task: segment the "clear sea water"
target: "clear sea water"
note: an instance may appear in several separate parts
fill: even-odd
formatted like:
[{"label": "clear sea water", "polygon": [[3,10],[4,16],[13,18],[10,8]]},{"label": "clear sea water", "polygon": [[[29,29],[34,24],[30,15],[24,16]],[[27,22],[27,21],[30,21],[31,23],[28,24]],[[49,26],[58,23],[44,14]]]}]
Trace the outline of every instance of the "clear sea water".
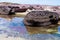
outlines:
[{"label": "clear sea water", "polygon": [[56,34],[41,34],[37,33],[39,34],[34,34],[30,35],[27,31],[25,26],[24,25],[23,20],[24,18],[15,17],[10,21],[8,21],[8,20],[4,18],[0,18],[0,34],[2,34],[6,35],[7,39],[9,37],[21,37],[26,39],[27,40],[60,40],[60,33],[59,35],[60,31],[60,25],[58,28],[58,33]]}]

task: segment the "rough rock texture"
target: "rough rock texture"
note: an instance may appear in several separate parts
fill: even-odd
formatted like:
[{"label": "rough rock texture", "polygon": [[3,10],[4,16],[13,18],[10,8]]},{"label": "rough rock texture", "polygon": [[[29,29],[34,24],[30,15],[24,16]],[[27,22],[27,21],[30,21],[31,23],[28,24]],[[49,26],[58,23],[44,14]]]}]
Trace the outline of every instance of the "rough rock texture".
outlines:
[{"label": "rough rock texture", "polygon": [[[20,4],[14,3],[4,2],[0,2],[0,6],[5,6],[9,7],[7,6],[14,7],[15,12],[23,12],[27,11],[27,9],[33,10],[31,9],[38,10],[45,10],[49,11],[56,12],[60,15],[60,6],[56,6],[44,5],[37,5],[25,4]],[[4,14],[3,12],[2,14]]]},{"label": "rough rock texture", "polygon": [[10,10],[11,9],[6,6],[0,6],[0,14],[8,14]]},{"label": "rough rock texture", "polygon": [[[2,13],[2,14],[7,14],[7,13],[3,12],[3,9],[7,9],[8,8],[8,10],[9,10],[9,8],[14,8],[15,12],[24,12],[27,11],[29,8],[31,11],[33,8],[34,10],[47,10],[47,11],[57,12],[60,15],[60,6],[50,6],[50,5],[31,5],[31,4],[17,4],[18,3],[0,2],[0,7],[3,6],[3,9],[0,8],[1,13],[0,14]],[[4,6],[7,6],[4,8]],[[5,11],[10,12],[6,10]],[[6,7],[8,7],[6,8]]]},{"label": "rough rock texture", "polygon": [[44,26],[53,24],[57,24],[59,17],[59,16],[56,12],[44,11],[33,11],[29,12],[26,16],[24,20],[24,24],[26,25],[35,26]]},{"label": "rough rock texture", "polygon": [[28,9],[24,8],[21,8],[17,6],[9,6],[7,7],[12,8],[16,11],[14,12],[24,12]]},{"label": "rough rock texture", "polygon": [[0,14],[3,15],[10,15],[15,14],[15,9],[17,9],[12,7],[11,9],[9,6],[0,6]]}]

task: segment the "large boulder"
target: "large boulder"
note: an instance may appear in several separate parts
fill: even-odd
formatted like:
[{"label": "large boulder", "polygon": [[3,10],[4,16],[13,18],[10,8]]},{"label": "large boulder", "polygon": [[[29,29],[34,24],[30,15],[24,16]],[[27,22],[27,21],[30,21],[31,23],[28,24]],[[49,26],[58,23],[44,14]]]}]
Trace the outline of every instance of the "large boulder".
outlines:
[{"label": "large boulder", "polygon": [[25,16],[24,20],[24,24],[28,26],[45,26],[53,24],[57,24],[59,17],[59,16],[56,12],[44,11],[32,11],[30,12]]}]

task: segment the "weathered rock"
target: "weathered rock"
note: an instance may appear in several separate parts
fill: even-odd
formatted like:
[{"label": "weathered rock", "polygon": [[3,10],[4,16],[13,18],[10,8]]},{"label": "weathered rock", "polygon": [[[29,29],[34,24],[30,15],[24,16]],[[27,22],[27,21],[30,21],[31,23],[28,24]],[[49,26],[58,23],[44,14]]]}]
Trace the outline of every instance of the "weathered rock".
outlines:
[{"label": "weathered rock", "polygon": [[34,26],[45,26],[53,24],[57,24],[59,17],[59,16],[56,12],[44,11],[32,11],[30,12],[26,15],[24,19],[24,23],[25,25]]},{"label": "weathered rock", "polygon": [[0,14],[3,15],[10,15],[15,14],[15,8],[11,7],[13,8],[9,8],[8,6],[0,6]]},{"label": "weathered rock", "polygon": [[21,8],[17,6],[9,6],[7,7],[12,8],[16,11],[14,12],[24,12],[28,9],[26,8]]},{"label": "weathered rock", "polygon": [[[15,12],[26,12],[28,8],[29,9],[32,10],[32,9],[37,10],[44,10],[56,12],[60,15],[60,6],[56,6],[44,5],[38,5],[40,4],[36,5],[26,4],[20,4],[14,3],[4,2],[0,2],[0,14],[8,14],[8,12],[12,9],[7,6],[14,7]],[[5,11],[5,12],[3,11],[4,9]],[[1,8],[2,8],[2,9],[1,10]],[[5,9],[6,9],[7,10],[5,10]]]},{"label": "weathered rock", "polygon": [[0,14],[8,14],[10,10],[11,9],[6,6],[0,6]]}]

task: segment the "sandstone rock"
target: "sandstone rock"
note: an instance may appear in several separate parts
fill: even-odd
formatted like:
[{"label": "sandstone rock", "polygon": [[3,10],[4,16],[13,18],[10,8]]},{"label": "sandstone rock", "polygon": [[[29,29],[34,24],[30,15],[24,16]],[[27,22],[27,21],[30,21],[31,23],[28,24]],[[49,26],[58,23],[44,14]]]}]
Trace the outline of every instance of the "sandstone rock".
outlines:
[{"label": "sandstone rock", "polygon": [[[37,5],[25,4],[11,3],[9,2],[0,2],[0,15],[1,14],[8,14],[8,11],[9,12],[11,8],[10,8],[7,6],[14,7],[15,12],[26,12],[28,10],[26,9],[31,9],[32,10],[33,9],[38,10],[42,10],[46,11],[44,10],[56,12],[60,15],[60,6],[56,6],[44,5],[38,5],[40,4]],[[3,10],[5,10],[6,11],[4,13]],[[1,10],[2,7],[3,9]],[[8,10],[6,10],[4,9],[6,9]],[[7,13],[6,13],[6,12],[7,12]]]},{"label": "sandstone rock", "polygon": [[56,12],[44,11],[32,11],[30,12],[26,15],[24,19],[24,23],[25,25],[34,26],[45,26],[53,24],[57,24],[59,17],[59,16]]},{"label": "sandstone rock", "polygon": [[11,9],[6,6],[0,6],[0,14],[8,14],[10,10]]}]

